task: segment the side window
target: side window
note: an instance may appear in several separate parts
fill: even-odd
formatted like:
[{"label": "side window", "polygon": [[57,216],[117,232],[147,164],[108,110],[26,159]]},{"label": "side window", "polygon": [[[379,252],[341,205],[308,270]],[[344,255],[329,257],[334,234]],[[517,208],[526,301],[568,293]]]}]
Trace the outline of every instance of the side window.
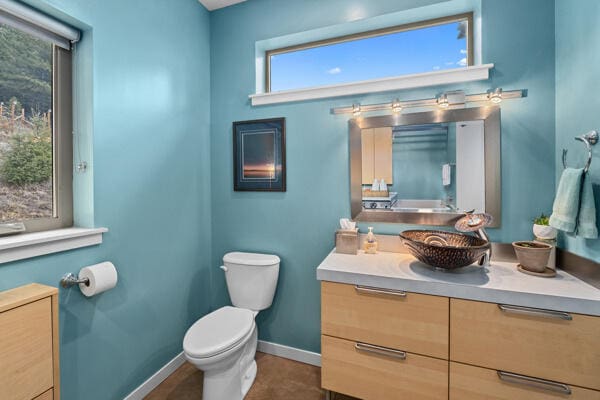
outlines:
[{"label": "side window", "polygon": [[73,222],[72,203],[72,104],[71,100],[72,78],[71,51],[56,45],[53,41],[8,24],[0,23],[0,113],[0,234],[37,231],[71,226]]}]

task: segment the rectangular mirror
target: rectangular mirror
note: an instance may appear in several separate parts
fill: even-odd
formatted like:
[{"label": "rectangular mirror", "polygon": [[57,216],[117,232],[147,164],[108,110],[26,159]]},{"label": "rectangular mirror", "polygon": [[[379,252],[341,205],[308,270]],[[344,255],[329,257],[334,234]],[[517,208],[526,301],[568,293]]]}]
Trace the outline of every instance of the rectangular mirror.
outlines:
[{"label": "rectangular mirror", "polygon": [[467,211],[486,212],[494,217],[493,227],[500,226],[501,211],[500,168],[500,107],[480,107],[361,118],[349,120],[351,160],[351,199],[352,217],[359,221],[386,222],[433,225],[451,225]]}]

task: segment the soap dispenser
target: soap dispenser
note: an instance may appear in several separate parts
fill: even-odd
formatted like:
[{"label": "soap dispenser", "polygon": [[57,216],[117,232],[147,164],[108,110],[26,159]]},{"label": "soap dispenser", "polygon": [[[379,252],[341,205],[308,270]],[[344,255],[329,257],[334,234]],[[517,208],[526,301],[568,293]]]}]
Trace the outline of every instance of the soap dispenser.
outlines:
[{"label": "soap dispenser", "polygon": [[367,235],[366,239],[364,242],[364,250],[366,254],[376,254],[378,245],[375,235],[373,233],[373,227],[368,227],[369,231]]}]

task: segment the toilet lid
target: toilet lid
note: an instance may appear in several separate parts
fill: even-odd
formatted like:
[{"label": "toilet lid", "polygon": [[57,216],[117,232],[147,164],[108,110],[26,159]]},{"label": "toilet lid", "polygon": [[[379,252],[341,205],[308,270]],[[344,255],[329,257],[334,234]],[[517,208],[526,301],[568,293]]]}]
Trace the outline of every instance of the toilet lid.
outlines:
[{"label": "toilet lid", "polygon": [[250,310],[229,306],[225,306],[208,314],[197,321],[191,326],[184,337],[183,346],[184,351],[187,355],[198,358],[203,358],[210,357],[223,352],[238,344],[242,339],[248,335],[253,328],[254,322],[254,313]]}]

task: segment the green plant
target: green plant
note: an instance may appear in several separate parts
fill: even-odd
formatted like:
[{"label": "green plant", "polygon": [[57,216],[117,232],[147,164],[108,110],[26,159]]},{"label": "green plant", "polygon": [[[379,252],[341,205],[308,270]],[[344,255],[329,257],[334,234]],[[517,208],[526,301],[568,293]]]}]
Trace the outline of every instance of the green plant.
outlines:
[{"label": "green plant", "polygon": [[51,178],[52,174],[52,143],[49,135],[44,132],[40,135],[36,134],[17,134],[12,138],[10,147],[3,155],[4,161],[0,167],[0,177],[7,183],[19,185],[30,183],[37,183],[45,181]]},{"label": "green plant", "polygon": [[549,224],[549,216],[548,216],[543,213],[541,213],[541,215],[535,218],[534,217],[533,223],[537,225],[541,225],[548,226]]}]

